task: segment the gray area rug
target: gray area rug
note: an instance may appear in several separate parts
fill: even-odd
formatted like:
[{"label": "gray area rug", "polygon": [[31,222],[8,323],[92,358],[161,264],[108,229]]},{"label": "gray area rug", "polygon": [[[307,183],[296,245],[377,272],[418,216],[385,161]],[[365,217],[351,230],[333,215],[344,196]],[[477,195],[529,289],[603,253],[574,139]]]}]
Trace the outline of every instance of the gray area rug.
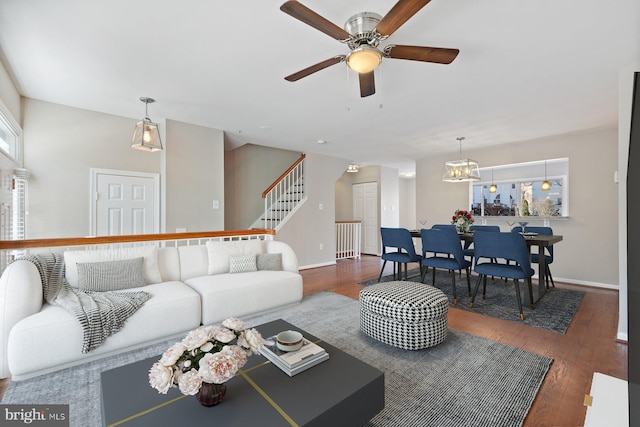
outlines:
[{"label": "gray area rug", "polygon": [[[524,322],[520,320],[515,290],[513,282],[509,281],[506,287],[502,279],[496,278],[494,284],[489,277],[487,283],[486,299],[482,300],[482,284],[480,284],[473,308],[468,307],[471,299],[468,295],[466,277],[465,272],[460,277],[456,271],[456,287],[458,300],[456,305],[453,304],[453,293],[450,274],[444,270],[436,270],[436,287],[442,290],[449,298],[449,305],[456,308],[522,324],[563,334],[567,331],[586,292],[559,288],[553,288],[538,301],[534,309],[523,303]],[[409,281],[420,282],[419,269],[413,269],[408,272]],[[359,283],[361,285],[369,286],[378,282],[376,278]],[[431,270],[425,276],[425,283],[432,285]],[[473,292],[478,276],[471,275],[471,288]],[[393,275],[382,276],[381,282],[392,281]],[[520,287],[523,298],[527,288],[521,281]]]},{"label": "gray area rug", "polygon": [[[367,426],[435,426],[439,427],[484,426],[521,426],[551,364],[552,359],[451,329],[446,340],[434,348],[416,351],[402,350],[377,342],[359,331],[359,301],[328,292],[305,296],[301,304],[245,320],[250,326],[281,318],[300,327],[385,372],[386,407]],[[70,404],[71,426],[86,427],[101,425],[100,393],[100,372],[162,353],[174,340],[168,342],[24,381],[11,382],[2,403],[57,404]]]}]

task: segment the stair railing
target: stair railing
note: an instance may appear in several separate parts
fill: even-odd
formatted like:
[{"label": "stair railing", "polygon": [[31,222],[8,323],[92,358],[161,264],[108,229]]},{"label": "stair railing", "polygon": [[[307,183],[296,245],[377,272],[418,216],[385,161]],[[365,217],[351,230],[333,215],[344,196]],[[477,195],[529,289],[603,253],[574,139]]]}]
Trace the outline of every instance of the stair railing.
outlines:
[{"label": "stair railing", "polygon": [[343,259],[352,258],[359,259],[361,255],[361,235],[362,225],[361,221],[335,221],[336,231],[336,259]]},{"label": "stair railing", "polygon": [[263,220],[265,229],[279,229],[288,217],[305,198],[305,191],[303,177],[303,168],[306,155],[302,154],[298,160],[262,193],[265,208]]}]

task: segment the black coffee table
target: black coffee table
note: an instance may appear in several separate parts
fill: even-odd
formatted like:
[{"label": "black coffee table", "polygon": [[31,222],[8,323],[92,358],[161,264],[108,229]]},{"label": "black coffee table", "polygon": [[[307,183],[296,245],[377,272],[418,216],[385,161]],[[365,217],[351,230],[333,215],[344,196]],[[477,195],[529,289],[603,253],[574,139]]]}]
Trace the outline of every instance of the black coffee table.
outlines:
[{"label": "black coffee table", "polygon": [[330,345],[314,336],[282,320],[277,320],[255,327],[265,338],[287,329],[299,330],[308,339],[321,345],[330,355],[329,359],[291,378],[260,355],[251,356],[239,375],[227,382],[227,392],[222,403],[213,407],[205,407],[199,404],[195,397],[182,395],[177,388],[172,388],[166,395],[160,394],[148,384],[148,369],[158,360],[159,356],[103,372],[101,378],[102,426],[182,426],[186,425],[263,426],[362,426],[384,408],[384,373]]}]

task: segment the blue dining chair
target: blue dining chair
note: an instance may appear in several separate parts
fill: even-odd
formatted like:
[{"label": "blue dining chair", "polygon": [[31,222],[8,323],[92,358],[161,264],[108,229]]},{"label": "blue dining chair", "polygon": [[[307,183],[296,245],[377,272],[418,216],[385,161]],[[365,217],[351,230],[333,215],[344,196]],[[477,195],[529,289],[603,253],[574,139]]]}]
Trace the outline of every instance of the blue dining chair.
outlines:
[{"label": "blue dining chair", "polygon": [[[480,281],[483,281],[483,300],[486,296],[486,284],[488,275],[506,278],[513,280],[520,314],[520,319],[524,320],[519,280],[526,281],[532,308],[535,308],[533,301],[532,283],[531,278],[534,272],[530,264],[528,247],[523,236],[518,233],[509,232],[503,233],[476,231],[474,235],[474,251],[475,263],[474,270],[479,276],[475,286],[470,305],[472,309],[479,287]],[[515,265],[509,262],[505,264],[492,261],[499,258],[514,261]]]},{"label": "blue dining chair", "polygon": [[[469,230],[473,232],[480,231],[499,232],[501,231],[499,226],[481,225],[472,225]],[[474,256],[474,249],[470,246],[474,243],[471,241],[465,241],[463,249],[464,255],[472,258],[472,261]]]},{"label": "blue dining chair", "polygon": [[[545,266],[544,279],[546,288],[549,289],[549,283],[550,281],[553,288],[555,286],[549,265],[553,263],[554,257],[553,244],[546,247],[545,258]],[[551,227],[537,226],[525,226],[524,232],[537,233],[543,235],[553,235],[553,231]],[[536,253],[531,253],[531,263],[537,265],[539,262],[539,258],[540,254]],[[515,227],[510,231],[518,233],[522,231],[522,227]],[[540,271],[537,276],[541,276]]]},{"label": "blue dining chair", "polygon": [[457,232],[457,228],[456,228],[455,224],[435,224],[430,228],[432,229],[436,229],[440,230],[445,229],[451,229]]},{"label": "blue dining chair", "polygon": [[455,224],[435,224],[430,228],[433,229],[451,229],[456,230],[456,228]]},{"label": "blue dining chair", "polygon": [[[396,280],[396,265],[399,265],[398,278],[402,277],[402,266],[404,263],[405,269],[405,280],[407,277],[407,264],[413,262],[421,263],[421,255],[416,254],[412,236],[408,229],[400,228],[387,228],[381,227],[382,249],[382,253],[381,257],[384,261],[379,275],[378,282],[380,282],[387,261],[392,261],[394,264],[394,271],[393,276]],[[396,251],[387,252],[387,248],[392,248]]]},{"label": "blue dining chair", "polygon": [[[424,278],[429,267],[432,267],[432,283],[435,287],[435,269],[442,269],[449,270],[452,281],[454,304],[457,304],[457,296],[454,270],[466,270],[468,291],[471,296],[470,271],[471,263],[465,259],[459,237],[455,228],[429,229],[421,229],[422,251],[422,256],[421,267],[427,267],[422,269],[421,280],[424,284]],[[427,257],[427,253],[433,253],[433,256]]]},{"label": "blue dining chair", "polygon": [[[546,251],[548,254],[544,253],[545,261],[545,284],[547,289],[549,289],[549,280],[551,283],[552,287],[556,287],[553,280],[549,266],[553,262],[554,258],[553,244],[546,247]],[[553,231],[551,227],[537,226],[525,226],[525,232],[534,232],[543,235],[553,235]],[[531,260],[532,264],[538,264],[540,254],[534,252],[531,256]]]}]

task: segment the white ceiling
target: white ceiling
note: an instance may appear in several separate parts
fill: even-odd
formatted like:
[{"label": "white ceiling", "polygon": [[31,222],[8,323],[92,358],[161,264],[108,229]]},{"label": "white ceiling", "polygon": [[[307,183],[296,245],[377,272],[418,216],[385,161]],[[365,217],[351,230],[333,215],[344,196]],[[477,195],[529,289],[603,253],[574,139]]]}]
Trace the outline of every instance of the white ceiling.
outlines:
[{"label": "white ceiling", "polygon": [[[278,10],[283,0],[132,0],[0,0],[0,53],[21,94],[30,98],[139,119],[143,116],[144,106],[137,98],[145,95],[158,100],[148,108],[153,121],[168,118],[224,130],[230,145],[250,143],[337,156],[363,165],[380,164],[408,172],[414,169],[415,160],[436,152],[458,152],[456,137],[466,136],[462,150],[596,128],[617,126],[619,69],[640,63],[640,0],[529,0],[433,0],[380,46],[392,43],[461,49],[453,64],[443,65],[386,58],[376,73],[376,95],[361,99],[356,75],[341,63],[290,84],[283,77],[335,55],[349,53],[346,46]],[[305,0],[301,2],[340,27],[354,13],[370,11],[385,15],[395,0]]]}]

